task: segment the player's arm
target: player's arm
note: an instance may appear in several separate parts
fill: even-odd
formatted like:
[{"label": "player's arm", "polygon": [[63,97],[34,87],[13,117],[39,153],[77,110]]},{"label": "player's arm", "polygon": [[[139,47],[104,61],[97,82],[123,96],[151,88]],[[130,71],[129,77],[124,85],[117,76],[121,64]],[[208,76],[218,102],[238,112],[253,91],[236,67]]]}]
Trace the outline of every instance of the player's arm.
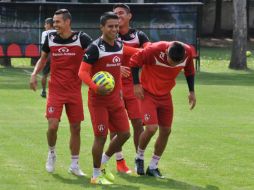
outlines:
[{"label": "player's arm", "polygon": [[43,51],[42,50],[41,55],[35,66],[30,78],[30,88],[35,91],[36,91],[37,87],[37,75],[44,67],[47,61],[48,57],[48,53],[47,53]]},{"label": "player's arm", "polygon": [[194,67],[193,58],[190,56],[188,56],[186,66],[185,65],[184,71],[186,79],[188,85],[189,93],[188,99],[189,99],[190,108],[191,110],[195,107],[196,103],[195,88],[194,90],[195,82],[195,71]]},{"label": "player's arm", "polygon": [[144,59],[143,57],[145,53],[145,50],[142,50],[137,52],[131,57],[130,62],[131,72],[132,74],[134,86],[134,94],[138,97],[136,98],[143,99],[144,97],[144,92],[142,87],[140,83],[139,76],[139,72],[140,68],[144,63]]},{"label": "player's arm", "polygon": [[92,65],[87,63],[84,61],[82,61],[79,71],[78,75],[80,79],[94,91],[96,92],[98,88],[98,87],[93,81],[91,77],[91,73]]},{"label": "player's arm", "polygon": [[[95,84],[91,76],[91,72],[93,64],[98,60],[99,54],[97,46],[93,44],[90,44],[87,49],[80,67],[78,75],[81,80],[87,85],[95,92],[101,95],[105,95],[109,93],[110,91],[105,88],[104,86]],[[105,85],[107,85],[106,83]]]}]

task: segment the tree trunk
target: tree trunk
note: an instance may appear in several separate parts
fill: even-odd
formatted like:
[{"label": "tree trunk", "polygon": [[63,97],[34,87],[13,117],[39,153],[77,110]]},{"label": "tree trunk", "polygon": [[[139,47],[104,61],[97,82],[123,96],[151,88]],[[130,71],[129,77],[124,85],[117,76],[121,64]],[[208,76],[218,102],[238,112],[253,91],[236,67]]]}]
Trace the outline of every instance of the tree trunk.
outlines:
[{"label": "tree trunk", "polygon": [[222,4],[222,0],[216,0],[216,4],[215,15],[215,23],[213,31],[215,37],[217,37],[221,35],[221,14]]},{"label": "tree trunk", "polygon": [[246,0],[233,0],[233,45],[232,49],[231,60],[229,66],[229,68],[233,69],[242,70],[247,69],[246,55],[247,43],[247,25],[246,6]]}]

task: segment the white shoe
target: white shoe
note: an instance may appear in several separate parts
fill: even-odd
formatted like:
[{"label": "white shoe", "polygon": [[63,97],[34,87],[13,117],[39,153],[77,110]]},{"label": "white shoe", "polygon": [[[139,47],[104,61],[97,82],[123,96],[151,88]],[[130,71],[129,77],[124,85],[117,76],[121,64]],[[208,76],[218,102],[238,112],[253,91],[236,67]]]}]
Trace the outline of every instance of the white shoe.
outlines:
[{"label": "white shoe", "polygon": [[82,177],[87,175],[78,167],[80,166],[76,166],[75,168],[70,167],[69,169],[69,173],[71,173],[77,176]]},{"label": "white shoe", "polygon": [[53,172],[55,168],[56,156],[54,153],[49,152],[48,155],[48,156],[46,164],[46,168],[47,172],[52,173]]}]

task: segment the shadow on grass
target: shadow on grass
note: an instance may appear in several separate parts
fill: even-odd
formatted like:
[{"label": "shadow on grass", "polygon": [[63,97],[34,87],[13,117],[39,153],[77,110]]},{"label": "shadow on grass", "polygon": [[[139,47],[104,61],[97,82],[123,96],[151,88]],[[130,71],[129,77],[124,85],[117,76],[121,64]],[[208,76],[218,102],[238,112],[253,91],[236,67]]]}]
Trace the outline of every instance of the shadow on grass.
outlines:
[{"label": "shadow on grass", "polygon": [[95,189],[99,187],[100,186],[104,188],[102,189],[113,189],[130,190],[139,190],[140,188],[134,185],[133,186],[131,185],[118,184],[106,185],[94,185],[90,183],[90,178],[86,177],[78,177],[75,179],[65,178],[58,174],[52,174],[53,177],[63,183],[67,184],[71,184],[78,185],[85,188],[93,188]]},{"label": "shadow on grass", "polygon": [[123,174],[118,174],[118,176],[124,179],[130,183],[133,183],[137,185],[138,187],[138,184],[143,184],[150,187],[154,188],[169,189],[188,190],[218,190],[220,189],[216,186],[212,185],[208,185],[205,187],[203,187],[176,180],[168,178],[163,179],[159,179],[147,176],[139,176],[133,177],[135,176],[130,176]]}]

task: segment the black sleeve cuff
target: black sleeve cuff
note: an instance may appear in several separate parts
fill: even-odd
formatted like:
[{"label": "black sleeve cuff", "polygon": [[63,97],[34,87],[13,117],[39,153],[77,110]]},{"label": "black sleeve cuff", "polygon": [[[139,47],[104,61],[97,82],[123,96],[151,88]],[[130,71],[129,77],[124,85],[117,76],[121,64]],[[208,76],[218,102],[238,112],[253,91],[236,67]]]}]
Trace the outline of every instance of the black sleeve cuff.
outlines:
[{"label": "black sleeve cuff", "polygon": [[139,67],[132,67],[131,70],[133,79],[133,83],[136,84],[140,84],[139,77]]},{"label": "black sleeve cuff", "polygon": [[186,76],[186,78],[188,86],[190,92],[193,91],[194,93],[194,75],[189,75],[191,76]]}]

